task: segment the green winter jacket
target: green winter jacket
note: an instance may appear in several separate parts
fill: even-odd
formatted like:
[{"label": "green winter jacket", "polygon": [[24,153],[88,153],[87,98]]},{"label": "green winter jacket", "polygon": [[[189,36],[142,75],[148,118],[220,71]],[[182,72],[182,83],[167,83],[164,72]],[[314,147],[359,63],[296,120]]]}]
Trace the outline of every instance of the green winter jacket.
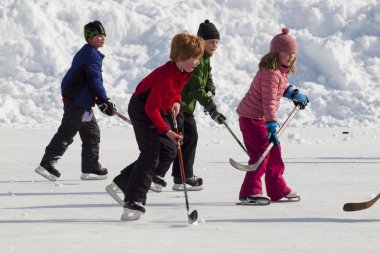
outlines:
[{"label": "green winter jacket", "polygon": [[207,84],[213,83],[212,78],[210,60],[210,55],[206,51],[200,60],[199,65],[194,69],[190,78],[181,93],[182,100],[181,107],[181,111],[189,113],[193,113],[195,109],[197,100],[203,107],[207,106],[213,101],[212,97],[208,96],[205,89]]}]

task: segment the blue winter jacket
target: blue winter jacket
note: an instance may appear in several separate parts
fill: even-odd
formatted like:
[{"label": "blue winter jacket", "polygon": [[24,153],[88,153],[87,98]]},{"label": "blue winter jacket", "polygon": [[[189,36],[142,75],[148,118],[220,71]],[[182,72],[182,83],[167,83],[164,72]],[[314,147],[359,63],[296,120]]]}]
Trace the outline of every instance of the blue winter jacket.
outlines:
[{"label": "blue winter jacket", "polygon": [[91,110],[91,108],[96,100],[103,101],[108,98],[103,85],[102,72],[102,61],[105,56],[94,47],[88,44],[86,44],[78,51],[74,57],[70,68],[64,77],[61,84],[61,91],[64,102],[69,101],[82,108],[87,111]]}]

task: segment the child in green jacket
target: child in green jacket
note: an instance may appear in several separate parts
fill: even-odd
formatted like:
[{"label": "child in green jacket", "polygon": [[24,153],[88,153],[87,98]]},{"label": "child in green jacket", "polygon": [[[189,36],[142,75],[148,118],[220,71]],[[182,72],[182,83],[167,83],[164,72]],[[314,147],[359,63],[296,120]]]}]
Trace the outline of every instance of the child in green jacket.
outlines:
[{"label": "child in green jacket", "polygon": [[[203,106],[205,110],[218,124],[222,124],[226,117],[217,111],[217,107],[213,100],[215,93],[215,88],[212,77],[211,70],[210,59],[217,49],[220,41],[220,35],[214,24],[206,20],[198,26],[199,27],[197,35],[201,37],[205,40],[205,51],[199,65],[194,70],[190,79],[182,91],[181,95],[182,99],[181,107],[177,119],[179,129],[184,136],[182,148],[184,166],[187,186],[187,190],[192,190],[194,191],[203,189],[203,182],[202,178],[195,176],[193,172],[193,167],[196,151],[198,136],[196,122],[193,115],[197,101]],[[152,190],[159,191],[167,185],[163,178],[169,168],[166,164],[160,163],[156,171],[156,175],[153,179],[153,183]],[[180,170],[179,159],[178,158],[173,161],[172,175],[174,178],[173,190],[183,190]]]}]

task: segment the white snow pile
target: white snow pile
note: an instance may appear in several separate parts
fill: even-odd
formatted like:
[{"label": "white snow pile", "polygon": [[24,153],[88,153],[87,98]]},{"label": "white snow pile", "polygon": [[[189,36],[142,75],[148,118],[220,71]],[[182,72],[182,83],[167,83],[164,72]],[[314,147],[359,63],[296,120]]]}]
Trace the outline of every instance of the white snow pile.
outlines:
[{"label": "white snow pile", "polygon": [[[0,4],[0,31],[3,37],[0,43],[0,127],[24,128],[37,127],[57,127],[62,115],[62,104],[60,94],[60,82],[68,68],[75,53],[84,44],[83,25],[94,20],[100,20],[105,27],[107,35],[106,46],[100,50],[107,56],[103,62],[103,78],[109,96],[117,105],[120,112],[126,113],[129,99],[139,81],[154,69],[168,60],[170,40],[175,34],[184,30],[196,33],[199,23],[208,19],[217,26],[221,34],[221,45],[212,60],[214,82],[217,87],[216,102],[231,124],[237,124],[236,107],[248,88],[261,57],[267,52],[271,38],[287,25],[298,44],[298,69],[295,75],[290,75],[290,82],[307,94],[311,102],[306,111],[300,114],[291,125],[344,126],[371,125],[380,123],[380,111],[375,109],[380,106],[379,82],[380,78],[380,5],[378,0],[348,1],[344,0],[282,1],[277,0],[259,1],[228,0],[220,1],[200,1],[196,0],[172,1],[145,0],[141,1],[114,1],[2,0]],[[111,126],[125,124],[118,120],[100,116],[99,124]],[[200,125],[209,125],[212,121],[202,113],[202,108],[198,108],[197,118]],[[284,101],[279,118],[284,119],[293,104]]]}]

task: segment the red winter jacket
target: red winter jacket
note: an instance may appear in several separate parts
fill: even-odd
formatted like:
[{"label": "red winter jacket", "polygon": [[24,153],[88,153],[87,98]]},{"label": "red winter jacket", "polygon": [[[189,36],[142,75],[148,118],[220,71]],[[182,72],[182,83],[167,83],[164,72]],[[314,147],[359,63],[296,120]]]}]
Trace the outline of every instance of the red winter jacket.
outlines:
[{"label": "red winter jacket", "polygon": [[238,106],[237,110],[236,110],[239,116],[254,119],[267,121],[276,121],[276,113],[278,109],[280,104],[280,100],[284,93],[285,89],[289,86],[288,81],[287,73],[287,69],[278,69],[271,73],[268,69],[261,68],[257,73],[252,82],[250,88]]},{"label": "red winter jacket", "polygon": [[157,68],[141,81],[136,88],[135,93],[136,96],[150,90],[145,106],[145,112],[156,127],[159,133],[165,133],[169,130],[169,126],[165,122],[161,116],[161,112],[166,112],[171,109],[175,101],[176,102],[181,103],[181,92],[191,75],[191,73],[184,72],[180,72],[173,61],[168,61],[167,63]]}]

